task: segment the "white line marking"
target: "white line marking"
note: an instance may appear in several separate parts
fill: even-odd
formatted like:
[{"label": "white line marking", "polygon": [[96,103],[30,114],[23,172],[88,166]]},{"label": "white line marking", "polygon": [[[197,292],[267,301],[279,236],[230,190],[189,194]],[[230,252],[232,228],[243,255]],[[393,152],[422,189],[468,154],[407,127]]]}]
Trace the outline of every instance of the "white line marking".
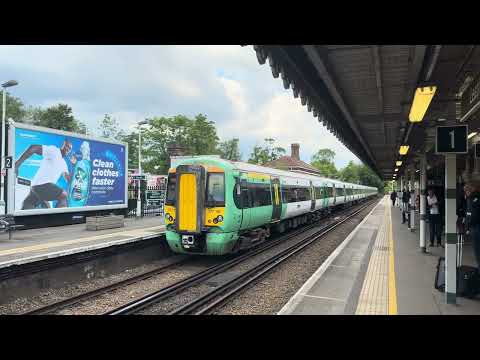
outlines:
[{"label": "white line marking", "polygon": [[345,303],[346,301],[346,300],[335,298],[319,296],[303,294],[303,295],[300,296],[313,298],[320,299],[330,300],[334,301],[341,302]]}]

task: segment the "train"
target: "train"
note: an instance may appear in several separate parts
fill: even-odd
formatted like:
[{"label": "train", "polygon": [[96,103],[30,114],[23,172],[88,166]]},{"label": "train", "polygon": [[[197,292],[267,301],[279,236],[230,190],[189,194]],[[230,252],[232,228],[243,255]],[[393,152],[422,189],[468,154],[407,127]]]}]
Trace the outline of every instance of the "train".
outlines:
[{"label": "train", "polygon": [[332,211],[333,208],[349,206],[377,195],[377,188],[354,184],[305,173],[280,170],[242,162],[225,160],[218,157],[198,156],[183,158],[169,168],[164,209],[164,216],[166,228],[166,239],[171,250],[176,253],[207,255],[223,255],[235,253],[249,248],[267,240],[274,233],[281,233],[293,228],[317,221]]}]

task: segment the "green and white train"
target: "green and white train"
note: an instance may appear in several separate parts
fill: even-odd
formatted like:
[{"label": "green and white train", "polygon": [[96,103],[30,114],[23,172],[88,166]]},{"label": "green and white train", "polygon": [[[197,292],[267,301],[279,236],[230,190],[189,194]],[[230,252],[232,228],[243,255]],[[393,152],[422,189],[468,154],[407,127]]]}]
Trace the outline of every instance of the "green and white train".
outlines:
[{"label": "green and white train", "polygon": [[178,253],[217,255],[233,253],[250,247],[265,240],[274,232],[279,232],[318,220],[335,206],[348,206],[378,194],[377,188],[348,183],[308,174],[280,170],[239,162],[234,162],[212,157],[199,157],[183,158],[169,170],[165,210],[166,238],[171,250]]}]

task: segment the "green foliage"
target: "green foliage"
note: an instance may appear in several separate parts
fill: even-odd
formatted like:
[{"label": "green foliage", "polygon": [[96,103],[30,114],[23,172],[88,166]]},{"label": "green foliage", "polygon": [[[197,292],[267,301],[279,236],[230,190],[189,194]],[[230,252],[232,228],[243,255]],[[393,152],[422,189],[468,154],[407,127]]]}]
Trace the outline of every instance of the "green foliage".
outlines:
[{"label": "green foliage", "polygon": [[[12,118],[15,122],[24,122],[24,120],[27,115],[27,110],[23,102],[19,98],[11,96],[7,91],[6,96],[6,119]],[[0,117],[3,113],[3,93],[0,92],[1,97],[0,98]]]},{"label": "green foliage", "polygon": [[116,119],[107,114],[106,113],[104,117],[101,121],[97,129],[99,136],[103,137],[122,141],[121,140],[126,134],[120,127]]},{"label": "green foliage", "polygon": [[170,143],[175,143],[181,146],[185,149],[185,155],[207,155],[218,154],[217,146],[219,139],[216,133],[216,128],[213,121],[208,121],[205,115],[199,114],[193,119],[180,115],[168,118],[164,117],[156,117],[149,120],[150,127],[147,129],[142,129],[142,169],[153,174],[165,174],[168,170],[168,157],[167,148]]},{"label": "green foliage", "polygon": [[59,130],[68,131],[85,134],[86,132],[86,125],[74,117],[72,113],[72,108],[66,104],[59,104],[51,106],[44,110],[40,108],[35,108],[31,110],[29,116],[32,119],[29,121],[36,125]]},{"label": "green foliage", "polygon": [[239,148],[239,139],[237,138],[232,138],[232,139],[224,141],[220,143],[218,148],[220,155],[223,159],[234,161],[241,161],[241,156],[242,158]]},{"label": "green foliage", "polygon": [[262,165],[266,163],[271,161],[276,160],[285,154],[286,150],[282,147],[274,146],[276,140],[272,138],[264,138],[265,144],[263,147],[257,145],[254,147],[249,159],[248,160],[249,163]]},{"label": "green foliage", "polygon": [[[125,134],[121,134],[117,140],[121,141],[128,144],[128,168],[133,169],[138,169],[138,132],[130,132],[132,133]],[[142,165],[144,165],[144,163],[142,160]]]},{"label": "green foliage", "polygon": [[338,178],[338,171],[335,166],[334,161],[335,153],[333,150],[324,148],[319,150],[312,156],[311,165],[319,170],[323,176],[330,178]]}]

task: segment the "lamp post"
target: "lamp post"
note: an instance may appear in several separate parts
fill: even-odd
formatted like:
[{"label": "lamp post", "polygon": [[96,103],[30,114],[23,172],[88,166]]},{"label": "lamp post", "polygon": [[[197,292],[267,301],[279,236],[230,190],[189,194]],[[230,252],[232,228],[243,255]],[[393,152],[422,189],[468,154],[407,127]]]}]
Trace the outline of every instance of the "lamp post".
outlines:
[{"label": "lamp post", "polygon": [[5,215],[6,213],[4,197],[5,190],[4,187],[4,176],[7,174],[4,168],[5,164],[5,130],[6,108],[6,88],[11,87],[18,85],[18,82],[14,80],[11,80],[6,82],[1,85],[3,89],[2,125],[2,131],[1,129],[2,134],[1,141],[1,166],[0,164],[1,169],[0,184],[1,184],[0,189],[0,215]]},{"label": "lamp post", "polygon": [[141,177],[142,173],[141,162],[141,125],[149,124],[149,120],[143,120],[138,123],[139,131],[138,152],[138,158],[139,178],[138,182],[137,201],[137,209],[136,213],[137,217],[141,217],[141,198],[140,194],[141,186]]}]

